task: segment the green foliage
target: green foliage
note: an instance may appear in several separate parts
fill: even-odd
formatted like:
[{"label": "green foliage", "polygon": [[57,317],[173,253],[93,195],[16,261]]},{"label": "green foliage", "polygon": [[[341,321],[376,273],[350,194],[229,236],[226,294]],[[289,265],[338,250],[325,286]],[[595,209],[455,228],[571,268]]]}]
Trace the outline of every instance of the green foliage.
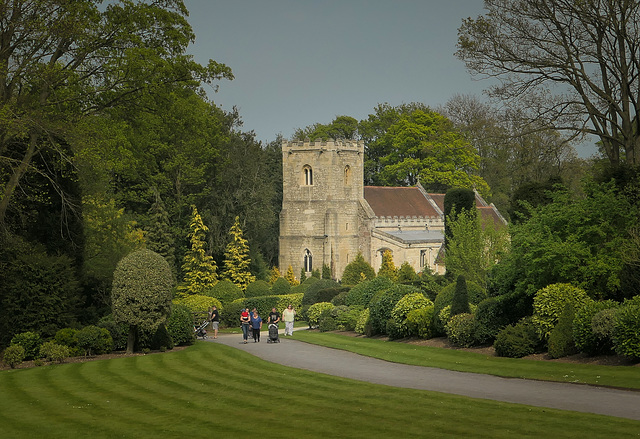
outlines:
[{"label": "green foliage", "polygon": [[[78,346],[78,338],[77,336],[78,330],[74,328],[64,328],[57,331],[54,338],[55,343],[68,347],[70,351],[70,356],[79,356],[84,354],[84,350]],[[126,331],[124,337],[124,347],[126,347]],[[115,324],[111,317],[111,322]]]},{"label": "green foliage", "polygon": [[307,320],[310,327],[314,327],[318,325],[320,317],[323,311],[327,310],[331,310],[335,307],[331,303],[327,302],[320,302],[314,304],[310,306],[307,312]]},{"label": "green foliage", "polygon": [[[613,348],[611,334],[608,330],[605,336],[600,330],[603,326],[604,321],[609,321],[608,325],[611,331],[614,325],[613,317],[615,314],[615,308],[619,305],[613,301],[599,301],[587,300],[583,304],[578,306],[573,323],[573,337],[578,350],[589,355],[595,355],[611,353]],[[595,319],[596,315],[600,315],[604,311],[610,311],[609,318],[605,320],[600,317],[598,320],[598,324],[594,325]],[[594,326],[599,330],[595,330]]]},{"label": "green foliage", "polygon": [[454,292],[453,298],[452,298],[450,315],[453,316],[464,313],[470,313],[469,301],[468,297],[467,286],[466,281],[464,276],[460,275],[457,277],[456,286]]},{"label": "green foliage", "polygon": [[289,282],[284,278],[283,277],[279,277],[273,284],[271,288],[271,294],[276,295],[286,295],[290,293],[291,286]]},{"label": "green foliage", "polygon": [[541,342],[537,334],[536,328],[532,323],[530,319],[523,319],[515,324],[509,325],[500,331],[497,335],[493,346],[497,355],[502,357],[519,358],[538,352],[540,348]]},{"label": "green foliage", "polygon": [[613,340],[616,353],[634,360],[640,359],[640,296],[635,296],[634,298],[626,301],[623,304],[618,310],[616,314],[614,333]]},{"label": "green foliage", "polygon": [[365,307],[357,306],[349,307],[342,305],[334,305],[333,313],[335,313],[335,317],[337,326],[337,329],[347,331],[354,331],[361,315]]},{"label": "green foliage", "polygon": [[548,343],[548,353],[551,358],[559,358],[574,354],[578,352],[573,336],[573,323],[575,315],[574,306],[572,303],[567,303],[559,318],[558,322],[551,332]]},{"label": "green foliage", "polygon": [[460,187],[447,190],[444,200],[444,212],[445,217],[450,217],[452,213],[457,212],[458,214],[464,211],[476,212],[475,207],[476,203],[475,198],[475,194],[473,190]]},{"label": "green foliage", "polygon": [[271,286],[266,281],[262,280],[256,280],[248,285],[245,291],[245,297],[256,297],[263,296],[271,294]]},{"label": "green foliage", "polygon": [[387,277],[393,281],[397,281],[398,275],[398,271],[395,265],[393,260],[393,256],[390,250],[384,250],[382,257],[381,265],[377,275],[379,277]]},{"label": "green foliage", "polygon": [[407,294],[418,292],[418,290],[414,287],[406,285],[393,285],[385,290],[378,292],[372,299],[369,305],[372,328],[375,334],[387,333],[386,332],[387,321],[391,318],[391,313],[398,302]]},{"label": "green foliage", "polygon": [[207,296],[199,295],[184,296],[186,297],[177,298],[173,300],[173,304],[178,305],[182,305],[186,307],[193,313],[203,313],[207,312],[210,307],[216,306],[221,314],[223,309],[225,309],[217,298]]},{"label": "green foliage", "polygon": [[397,283],[411,283],[417,279],[417,275],[415,271],[411,265],[405,260],[401,265],[398,271],[397,276]]},{"label": "green foliage", "polygon": [[190,345],[194,343],[195,339],[195,334],[193,324],[193,313],[187,306],[181,305],[174,305],[172,308],[172,312],[166,323],[166,328],[174,345],[178,346],[183,345]]},{"label": "green foliage", "polygon": [[601,341],[602,346],[601,351],[607,354],[614,352],[614,344],[613,346],[616,321],[617,308],[611,308],[609,309],[605,309],[594,315],[591,323],[591,327],[594,335],[597,339]]},{"label": "green foliage", "polygon": [[319,278],[312,277],[308,278],[298,285],[291,287],[289,294],[298,293],[305,293],[308,289],[309,287],[315,283],[320,280]]},{"label": "green foliage", "polygon": [[359,334],[370,335],[371,333],[370,313],[370,309],[366,307],[360,314],[357,322],[355,327],[355,331]]},{"label": "green foliage", "polygon": [[426,307],[413,310],[408,313],[406,319],[406,324],[409,336],[417,336],[421,338],[427,339],[431,338],[435,335],[433,325],[434,306],[428,306]]},{"label": "green foliage", "polygon": [[175,345],[167,329],[165,324],[161,324],[153,331],[139,329],[137,339],[136,350],[147,354],[149,350],[173,349],[174,345]]},{"label": "green foliage", "polygon": [[504,295],[502,296],[490,297],[481,301],[478,305],[474,314],[477,326],[476,331],[476,337],[479,344],[481,344],[494,341],[499,331],[511,323],[515,323],[518,319],[517,314],[513,315],[514,306],[513,304],[514,300],[512,295]]},{"label": "green foliage", "polygon": [[42,343],[42,340],[39,334],[34,332],[28,331],[22,333],[16,334],[11,340],[10,345],[13,346],[18,345],[24,347],[24,360],[32,360],[38,357],[40,347]]},{"label": "green foliage", "polygon": [[319,269],[314,269],[311,274],[311,277],[317,279],[321,279],[321,273]]},{"label": "green foliage", "polygon": [[290,264],[286,272],[284,277],[288,282],[290,286],[294,286],[299,285],[299,281],[295,278],[295,274],[294,273],[293,268]]},{"label": "green foliage", "polygon": [[445,326],[445,330],[449,341],[455,346],[462,347],[470,347],[476,344],[475,332],[476,328],[476,324],[474,316],[469,313],[461,313],[454,315],[450,318]]},{"label": "green foliage", "polygon": [[354,286],[364,281],[371,280],[376,278],[375,271],[371,265],[365,261],[361,253],[358,253],[353,261],[352,261],[346,266],[342,275],[341,281],[343,285]]},{"label": "green foliage", "polygon": [[[420,292],[416,292],[407,294],[398,301],[391,312],[391,317],[390,321],[393,321],[392,326],[394,329],[394,334],[389,333],[390,336],[394,338],[400,338],[412,335],[417,335],[417,333],[411,334],[407,320],[407,317],[409,313],[415,310],[429,307],[433,307],[433,303]],[[389,328],[389,322],[386,327]]]},{"label": "green foliage", "polygon": [[249,257],[249,250],[248,241],[243,237],[243,233],[240,225],[239,216],[236,216],[234,223],[229,232],[230,238],[230,242],[226,245],[224,264],[224,277],[230,280],[244,291],[248,285],[256,279],[250,271],[250,267],[251,261]]},{"label": "green foliage", "polygon": [[539,337],[544,340],[548,340],[551,330],[555,327],[562,312],[567,304],[571,304],[576,308],[589,299],[585,291],[569,284],[552,284],[536,292],[533,304],[534,312],[532,320],[538,331]]},{"label": "green foliage", "polygon": [[345,299],[350,289],[349,287],[341,287],[339,293],[331,299],[331,303],[335,306],[339,306],[344,305],[346,306]]},{"label": "green foliage", "polygon": [[[223,306],[236,300],[243,297],[243,293],[240,287],[232,282],[231,280],[226,279],[218,282],[213,286],[203,291],[204,295],[216,298]],[[265,284],[267,282],[261,281]]]},{"label": "green foliage", "polygon": [[323,264],[322,269],[322,274],[321,278],[324,279],[331,279],[331,272],[330,268],[328,264]]},{"label": "green foliage", "polygon": [[54,341],[47,341],[41,345],[39,352],[39,358],[44,358],[46,361],[62,363],[64,360],[70,356],[70,348],[67,346],[55,343]]},{"label": "green foliage", "polygon": [[171,229],[171,225],[169,215],[159,194],[157,194],[155,202],[151,206],[147,213],[148,220],[148,224],[145,228],[145,232],[146,248],[159,254],[166,259],[175,276],[177,270],[175,252],[175,239]]},{"label": "green foliage", "polygon": [[222,320],[227,326],[236,327],[241,323],[239,321],[241,309],[246,308],[256,308],[259,314],[263,319],[270,313],[273,306],[281,313],[291,303],[298,313],[297,318],[300,318],[300,312],[303,293],[295,293],[297,294],[263,296],[257,297],[239,299],[233,302],[226,307],[224,312],[221,316]]},{"label": "green foliage", "polygon": [[302,305],[311,305],[320,302],[328,302],[340,292],[340,284],[330,279],[321,279],[311,284],[307,289],[303,296]]},{"label": "green foliage", "polygon": [[[451,283],[443,288],[438,294],[434,302],[434,327],[437,334],[444,334],[444,326],[446,322],[440,320],[440,314],[443,309],[448,306],[451,306],[455,292],[456,287],[456,283]],[[479,303],[487,297],[486,291],[479,285],[470,281],[466,283],[469,303],[474,305]]]},{"label": "green foliage", "polygon": [[16,366],[21,363],[25,360],[25,350],[23,346],[19,345],[11,345],[5,349],[4,353],[3,358],[4,363],[8,364],[12,369]]},{"label": "green foliage", "polygon": [[108,330],[94,325],[84,326],[77,334],[78,346],[85,351],[85,355],[92,355],[108,353],[113,349],[113,340]]},{"label": "green foliage", "polygon": [[183,294],[202,294],[208,288],[212,287],[218,280],[216,263],[211,256],[207,255],[205,251],[206,235],[209,229],[203,222],[196,207],[192,205],[192,212],[189,235],[191,246],[185,255],[182,267],[184,274],[184,281],[179,287],[179,291]]},{"label": "green foliage", "polygon": [[385,277],[380,278],[375,278],[371,280],[360,283],[350,289],[345,298],[345,305],[349,306],[360,305],[368,307],[370,302],[374,295],[380,291],[385,290],[392,286],[393,282],[389,279]]}]

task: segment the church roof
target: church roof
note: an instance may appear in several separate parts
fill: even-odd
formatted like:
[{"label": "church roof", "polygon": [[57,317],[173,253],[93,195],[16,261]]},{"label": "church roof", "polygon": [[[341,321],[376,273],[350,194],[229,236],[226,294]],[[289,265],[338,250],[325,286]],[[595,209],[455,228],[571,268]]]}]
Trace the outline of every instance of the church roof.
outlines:
[{"label": "church roof", "polygon": [[414,217],[438,217],[440,215],[429,201],[423,192],[417,187],[394,187],[364,186],[364,197],[374,212],[377,217],[391,217],[395,216]]}]

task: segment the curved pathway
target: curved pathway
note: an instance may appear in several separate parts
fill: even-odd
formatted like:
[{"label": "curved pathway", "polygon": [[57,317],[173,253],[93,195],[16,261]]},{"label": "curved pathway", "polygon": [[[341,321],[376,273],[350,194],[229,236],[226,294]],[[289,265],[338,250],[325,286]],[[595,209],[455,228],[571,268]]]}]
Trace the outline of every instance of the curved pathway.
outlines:
[{"label": "curved pathway", "polygon": [[215,340],[209,337],[210,342],[220,343],[243,350],[265,360],[287,366],[368,382],[392,386],[434,391],[471,397],[557,409],[591,413],[640,420],[640,391],[630,391],[583,385],[497,377],[489,375],[450,371],[441,369],[393,363],[340,350],[305,343],[281,336],[281,343],[266,343],[267,335],[263,332],[262,341],[256,344],[251,339],[248,344],[242,344],[242,335],[221,335]]}]

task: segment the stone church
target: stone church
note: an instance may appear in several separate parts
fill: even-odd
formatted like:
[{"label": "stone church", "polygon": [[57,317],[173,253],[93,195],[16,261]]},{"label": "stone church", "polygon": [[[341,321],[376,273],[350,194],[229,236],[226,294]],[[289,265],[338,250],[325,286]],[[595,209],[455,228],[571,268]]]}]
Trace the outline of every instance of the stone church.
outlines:
[{"label": "stone church", "polygon": [[[330,266],[333,279],[340,279],[347,264],[360,253],[378,272],[384,251],[391,251],[395,265],[399,267],[406,260],[418,273],[427,267],[434,272],[444,273],[445,269],[440,253],[444,242],[444,194],[429,194],[419,184],[415,187],[388,187],[364,186],[364,143],[360,141],[331,140],[325,141],[283,141],[283,199],[280,217],[279,266],[283,274],[291,265],[297,276],[303,267],[309,277],[312,270],[321,270],[324,264]],[[490,218],[497,223],[507,224],[493,204],[489,205],[476,193],[476,205],[482,216]]]}]

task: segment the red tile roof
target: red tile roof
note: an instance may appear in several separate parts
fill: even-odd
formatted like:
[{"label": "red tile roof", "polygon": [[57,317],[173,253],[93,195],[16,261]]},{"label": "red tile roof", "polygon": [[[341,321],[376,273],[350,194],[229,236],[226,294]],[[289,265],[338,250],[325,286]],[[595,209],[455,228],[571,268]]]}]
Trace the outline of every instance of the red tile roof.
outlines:
[{"label": "red tile roof", "polygon": [[420,217],[437,217],[438,213],[425,196],[417,187],[392,187],[364,186],[364,197],[374,212],[377,217],[389,217],[398,216],[411,217],[415,216]]}]

